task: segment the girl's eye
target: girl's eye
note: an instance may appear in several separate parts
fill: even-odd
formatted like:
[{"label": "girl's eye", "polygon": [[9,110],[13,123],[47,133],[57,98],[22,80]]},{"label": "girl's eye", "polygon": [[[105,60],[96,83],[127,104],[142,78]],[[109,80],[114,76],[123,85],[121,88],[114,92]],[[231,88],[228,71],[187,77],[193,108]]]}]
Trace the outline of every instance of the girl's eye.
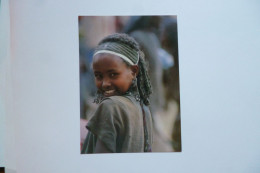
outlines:
[{"label": "girl's eye", "polygon": [[111,72],[110,77],[114,78],[119,74],[115,73],[112,73]]},{"label": "girl's eye", "polygon": [[103,78],[102,77],[100,74],[95,74],[95,78],[99,80]]}]

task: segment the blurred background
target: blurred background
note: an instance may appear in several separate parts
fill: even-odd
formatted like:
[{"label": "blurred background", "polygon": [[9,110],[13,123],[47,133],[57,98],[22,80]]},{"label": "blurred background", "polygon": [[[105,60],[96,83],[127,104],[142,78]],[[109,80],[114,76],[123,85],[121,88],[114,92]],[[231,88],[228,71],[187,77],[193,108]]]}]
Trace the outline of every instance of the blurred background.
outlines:
[{"label": "blurred background", "polygon": [[93,103],[96,91],[94,76],[91,69],[92,58],[94,50],[100,40],[101,40],[106,36],[116,32],[121,33],[126,33],[135,38],[145,55],[145,59],[148,65],[148,69],[153,89],[153,93],[151,96],[151,100],[150,109],[152,114],[154,126],[153,137],[153,143],[152,148],[153,152],[181,152],[181,124],[180,109],[179,74],[178,47],[177,22],[177,16],[79,16],[79,44],[80,80],[80,119],[81,146],[87,134],[87,130],[85,126],[92,114],[95,110],[97,105]]}]

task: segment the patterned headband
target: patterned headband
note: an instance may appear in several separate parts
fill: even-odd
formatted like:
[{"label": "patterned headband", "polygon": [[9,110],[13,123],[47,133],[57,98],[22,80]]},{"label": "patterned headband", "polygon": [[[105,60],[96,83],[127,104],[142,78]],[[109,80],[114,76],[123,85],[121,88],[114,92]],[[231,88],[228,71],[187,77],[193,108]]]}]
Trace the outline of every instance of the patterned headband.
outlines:
[{"label": "patterned headband", "polygon": [[139,60],[139,55],[138,51],[137,51],[125,44],[114,42],[107,42],[98,46],[94,54],[94,56],[101,53],[105,53],[112,54],[118,56],[124,60],[131,65],[137,65]]}]

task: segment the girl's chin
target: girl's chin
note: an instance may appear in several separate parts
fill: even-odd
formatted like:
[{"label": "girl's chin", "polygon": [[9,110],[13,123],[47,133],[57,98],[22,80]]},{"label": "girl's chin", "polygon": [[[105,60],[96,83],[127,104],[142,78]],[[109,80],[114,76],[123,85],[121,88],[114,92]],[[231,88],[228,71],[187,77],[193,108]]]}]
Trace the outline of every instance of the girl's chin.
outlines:
[{"label": "girl's chin", "polygon": [[124,95],[116,90],[110,90],[108,91],[104,91],[103,94],[104,98],[105,97],[117,96]]},{"label": "girl's chin", "polygon": [[115,94],[104,94],[103,93],[104,97],[108,97],[115,96]]}]

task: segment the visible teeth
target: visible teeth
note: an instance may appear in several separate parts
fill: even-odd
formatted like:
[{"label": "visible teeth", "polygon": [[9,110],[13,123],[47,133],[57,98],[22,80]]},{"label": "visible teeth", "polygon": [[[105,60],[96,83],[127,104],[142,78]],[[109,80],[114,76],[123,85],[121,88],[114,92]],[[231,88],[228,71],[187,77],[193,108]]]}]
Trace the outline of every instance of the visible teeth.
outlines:
[{"label": "visible teeth", "polygon": [[109,90],[104,92],[106,93],[104,94],[110,94],[114,92],[116,90]]}]

